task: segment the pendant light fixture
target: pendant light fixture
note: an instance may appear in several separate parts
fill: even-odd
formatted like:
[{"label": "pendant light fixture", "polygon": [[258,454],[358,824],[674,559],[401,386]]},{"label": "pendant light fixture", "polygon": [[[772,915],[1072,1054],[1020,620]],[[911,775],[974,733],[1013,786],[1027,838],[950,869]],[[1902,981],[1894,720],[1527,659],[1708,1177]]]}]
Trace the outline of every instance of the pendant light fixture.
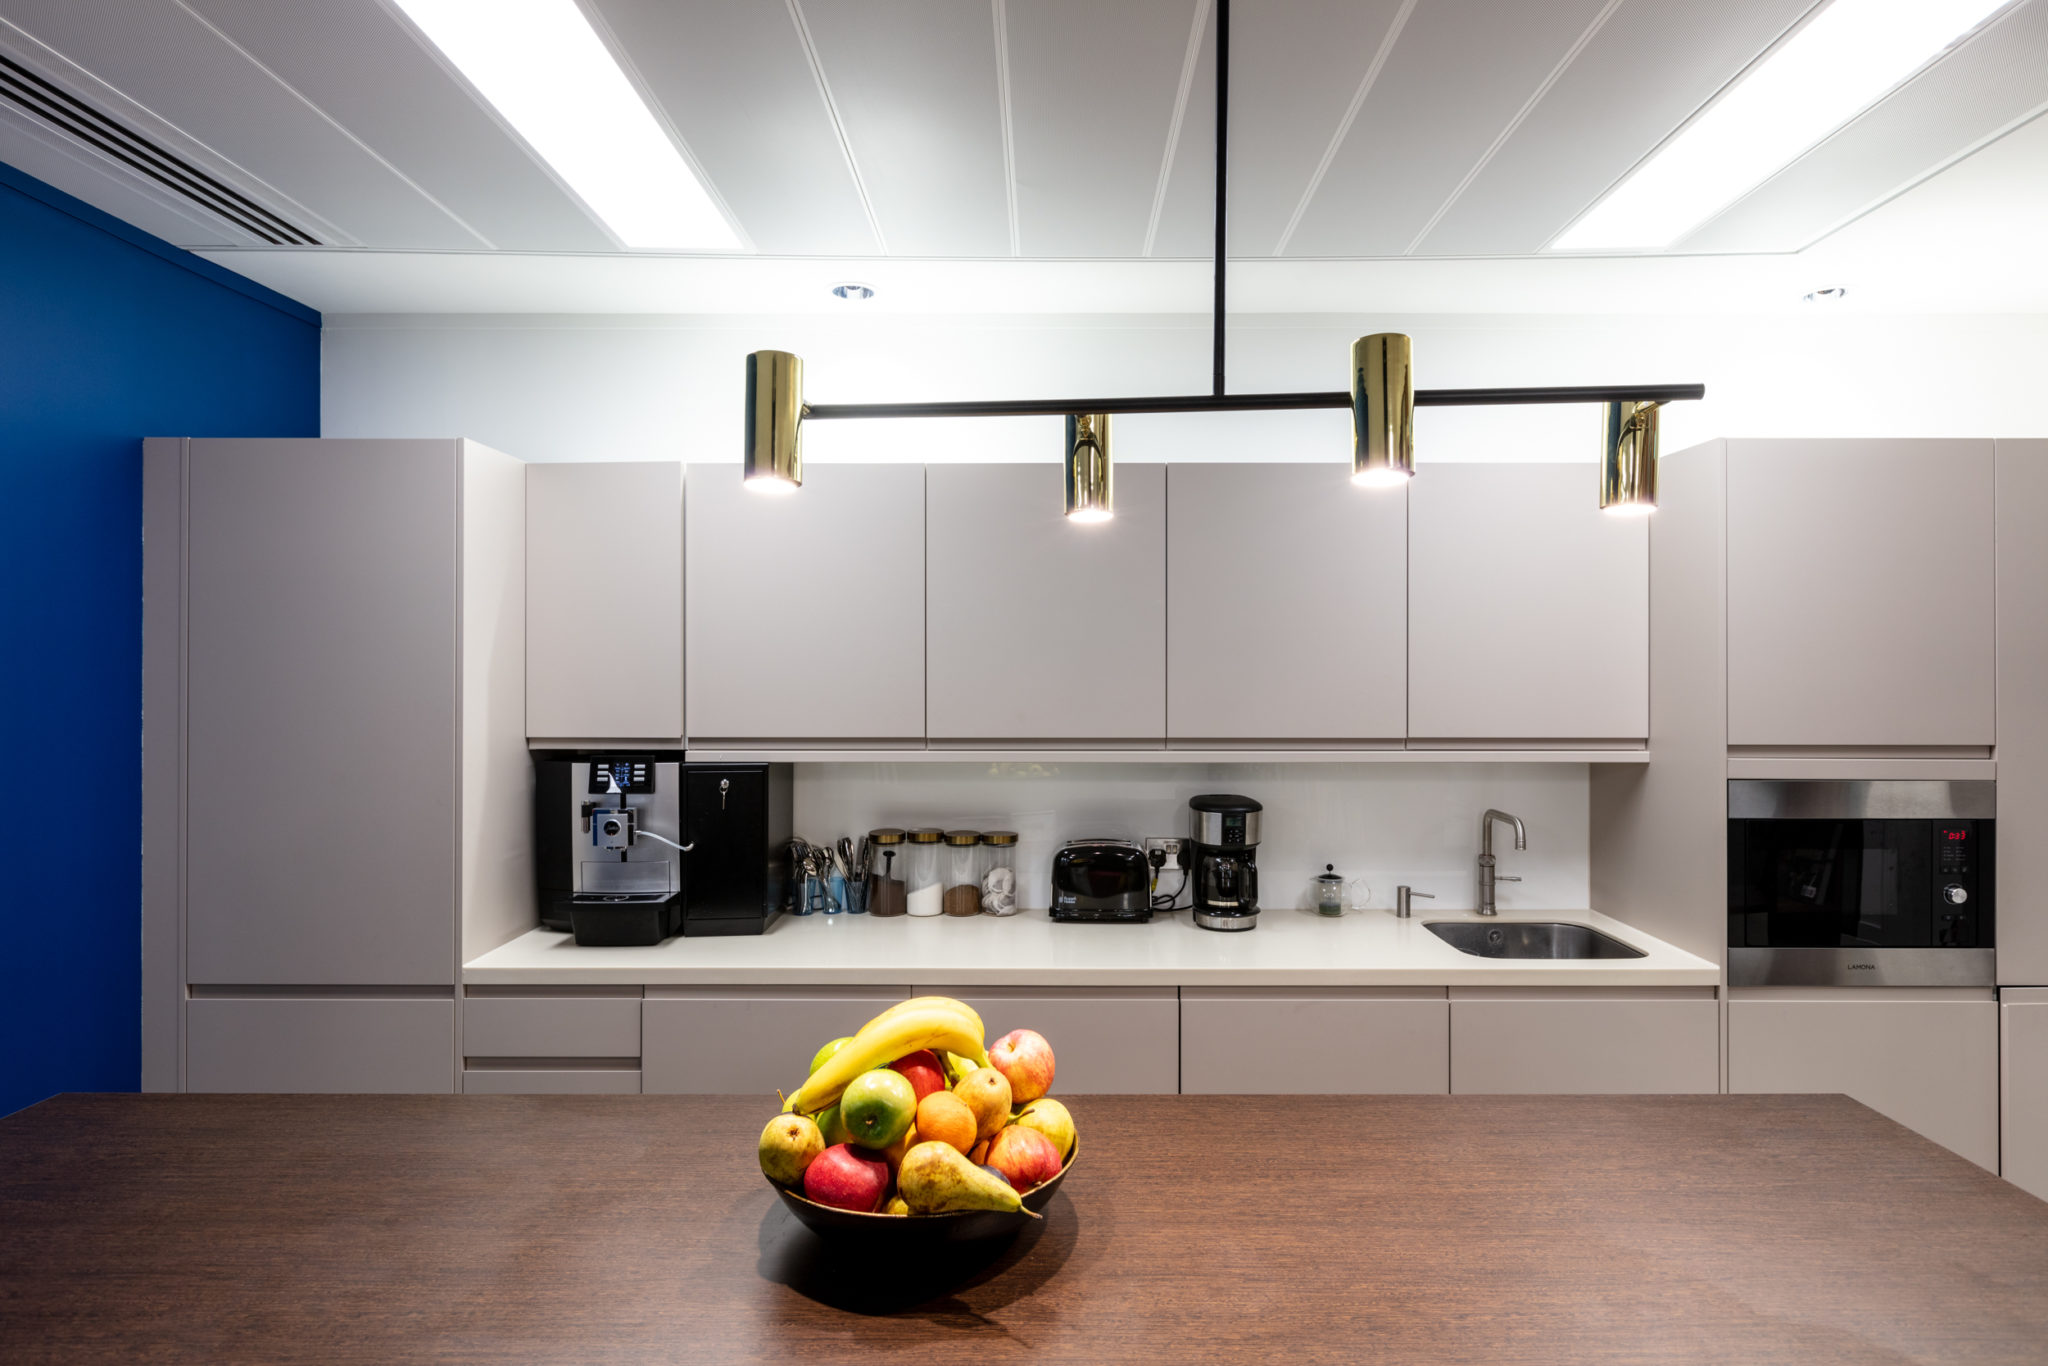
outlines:
[{"label": "pendant light fixture", "polygon": [[1413,474],[1413,419],[1415,394],[1412,379],[1412,342],[1407,335],[1385,333],[1365,336],[1354,341],[1351,354],[1351,402],[1354,443],[1352,482],[1363,487],[1385,488],[1402,486]]},{"label": "pendant light fixture", "polygon": [[1074,522],[1103,522],[1114,516],[1109,426],[1112,414],[1350,409],[1353,417],[1353,481],[1363,486],[1399,487],[1414,475],[1414,411],[1417,407],[1578,403],[1607,405],[1607,438],[1603,445],[1602,507],[1646,512],[1655,506],[1657,407],[1664,402],[1704,398],[1701,384],[1510,387],[1431,390],[1414,388],[1411,339],[1398,333],[1372,334],[1353,342],[1349,390],[1230,395],[1225,386],[1225,295],[1230,2],[1215,0],[1217,22],[1212,341],[1212,391],[1207,394],[1111,398],[1028,399],[806,405],[801,398],[801,361],[786,352],[762,351],[747,357],[745,476],[749,487],[789,491],[801,485],[800,424],[810,420],[1054,416],[1064,418],[1065,514]]},{"label": "pendant light fixture", "polygon": [[747,356],[744,479],[747,488],[758,492],[787,493],[802,487],[801,420],[805,411],[802,398],[802,361],[792,353],[760,350]]},{"label": "pendant light fixture", "polygon": [[1110,437],[1110,413],[1080,413],[1067,415],[1065,425],[1065,515],[1071,521],[1079,523],[1105,522],[1113,518],[1113,477]]},{"label": "pendant light fixture", "polygon": [[1646,515],[1656,510],[1659,449],[1659,402],[1616,401],[1603,404],[1600,494],[1600,507],[1613,515]]}]

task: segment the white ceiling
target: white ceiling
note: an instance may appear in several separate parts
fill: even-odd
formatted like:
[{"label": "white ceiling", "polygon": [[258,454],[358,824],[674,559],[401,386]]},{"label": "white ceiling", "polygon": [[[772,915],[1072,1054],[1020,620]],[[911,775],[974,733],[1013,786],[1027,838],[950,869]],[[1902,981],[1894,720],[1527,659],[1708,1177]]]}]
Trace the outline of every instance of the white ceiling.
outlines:
[{"label": "white ceiling", "polygon": [[[773,309],[778,289],[811,290],[818,275],[874,274],[943,311],[969,278],[1012,292],[975,300],[978,311],[1177,306],[1199,311],[1213,216],[1214,4],[1194,0],[581,0],[733,219],[752,259],[630,255],[384,0],[0,0],[0,52],[304,229],[323,246],[284,252],[0,101],[0,157],[150,231],[218,257],[324,308],[489,301],[493,289],[568,302],[618,294],[662,310]],[[1824,267],[1837,236],[1854,239],[1862,266],[1886,256],[1863,229],[1981,164],[2020,202],[2043,173],[2037,138],[2004,138],[2048,109],[2048,0],[2021,0],[1835,136],[1676,245],[1687,266],[1528,259],[1812,9],[1807,0],[1238,0],[1232,5],[1231,256],[1246,263],[1232,306],[1355,307],[1354,290],[1456,279],[1494,290],[1542,278],[1540,292],[1663,289],[1724,301],[1731,273],[1699,258],[1806,253],[1787,281]],[[1146,261],[1158,270],[1035,269],[1036,264]],[[1902,234],[1893,254],[1927,253],[1926,240]],[[1285,263],[1367,263],[1304,274]],[[1750,273],[1762,289],[1783,290],[1776,272]],[[1984,169],[1964,189],[1986,195]]]}]

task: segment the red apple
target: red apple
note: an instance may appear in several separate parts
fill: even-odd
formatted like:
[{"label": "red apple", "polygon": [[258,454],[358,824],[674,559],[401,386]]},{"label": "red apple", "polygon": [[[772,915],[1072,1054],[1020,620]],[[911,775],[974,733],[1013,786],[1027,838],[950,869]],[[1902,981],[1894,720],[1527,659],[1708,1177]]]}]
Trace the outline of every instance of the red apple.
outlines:
[{"label": "red apple", "polygon": [[1055,1058],[1049,1043],[1039,1034],[1026,1028],[1007,1033],[989,1049],[990,1064],[1010,1081],[1013,1103],[1022,1105],[1046,1095],[1051,1088],[1055,1073]]},{"label": "red apple", "polygon": [[1057,1175],[1063,1164],[1058,1149],[1045,1135],[1033,1129],[1013,1125],[1000,1131],[990,1145],[988,1164],[1002,1173],[1012,1186],[1020,1192],[1027,1191]]},{"label": "red apple", "polygon": [[811,1161],[803,1173],[804,1195],[815,1203],[858,1212],[873,1212],[878,1209],[889,1184],[890,1176],[886,1161],[861,1155],[848,1145],[841,1144],[827,1148]]},{"label": "red apple", "polygon": [[921,1050],[896,1060],[889,1067],[910,1081],[915,1095],[915,1101],[920,1102],[931,1093],[947,1089],[944,1069],[936,1054],[929,1050]]}]

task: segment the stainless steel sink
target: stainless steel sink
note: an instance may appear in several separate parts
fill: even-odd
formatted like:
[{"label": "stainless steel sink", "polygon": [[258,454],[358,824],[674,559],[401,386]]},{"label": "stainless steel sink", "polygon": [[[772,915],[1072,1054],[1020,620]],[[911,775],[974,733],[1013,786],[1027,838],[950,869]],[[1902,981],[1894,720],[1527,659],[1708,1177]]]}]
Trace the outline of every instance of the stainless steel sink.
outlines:
[{"label": "stainless steel sink", "polygon": [[1452,947],[1468,955],[1501,959],[1620,959],[1645,957],[1644,952],[1587,926],[1567,923],[1506,921],[1497,923],[1459,921],[1455,922],[1427,922],[1426,928]]}]

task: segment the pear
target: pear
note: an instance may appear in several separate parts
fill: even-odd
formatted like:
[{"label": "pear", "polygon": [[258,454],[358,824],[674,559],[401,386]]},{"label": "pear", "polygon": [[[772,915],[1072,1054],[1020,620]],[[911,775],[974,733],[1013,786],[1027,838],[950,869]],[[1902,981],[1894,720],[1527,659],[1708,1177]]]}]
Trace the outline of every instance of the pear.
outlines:
[{"label": "pear", "polygon": [[898,1173],[899,1192],[911,1211],[922,1214],[970,1210],[1019,1211],[1022,1207],[1018,1192],[1001,1176],[976,1167],[948,1143],[930,1141],[913,1146],[905,1155]]}]

